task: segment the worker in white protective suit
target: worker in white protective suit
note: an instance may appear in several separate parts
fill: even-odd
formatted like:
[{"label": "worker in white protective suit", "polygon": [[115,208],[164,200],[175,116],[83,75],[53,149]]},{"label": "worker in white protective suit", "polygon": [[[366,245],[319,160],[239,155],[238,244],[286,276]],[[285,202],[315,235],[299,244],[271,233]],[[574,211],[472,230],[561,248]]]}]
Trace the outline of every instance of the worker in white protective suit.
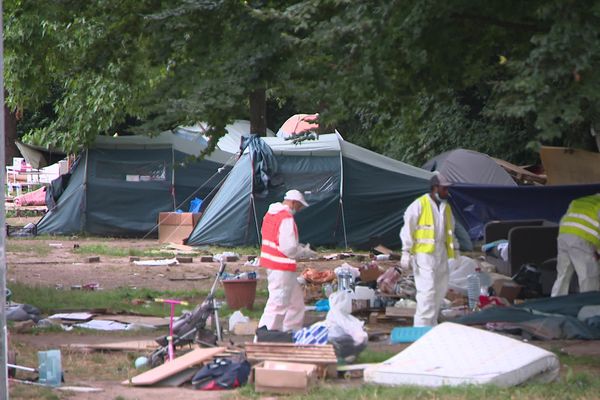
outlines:
[{"label": "worker in white protective suit", "polygon": [[310,257],[315,254],[308,247],[299,243],[297,227],[293,215],[309,205],[299,190],[289,190],[285,195],[283,202],[271,204],[264,217],[261,231],[262,241],[259,265],[267,269],[268,288],[269,296],[262,316],[257,327],[265,327],[269,330],[290,331],[296,331],[302,328],[304,317],[304,305],[303,292],[298,281],[296,258]]},{"label": "worker in white protective suit", "polygon": [[571,202],[566,213],[561,219],[557,241],[558,252],[557,259],[557,278],[552,288],[551,297],[567,295],[573,272],[577,273],[580,292],[596,291],[600,289],[600,266],[599,262],[600,242],[600,193],[576,199]]},{"label": "worker in white protective suit", "polygon": [[454,258],[458,259],[458,246],[454,233],[454,221],[450,206],[448,202],[450,181],[439,173],[431,177],[431,186],[430,193],[423,195],[410,204],[404,215],[404,224],[401,230],[400,236],[403,246],[401,261],[401,267],[406,270],[412,265],[415,282],[417,307],[414,318],[414,326],[433,326],[437,325],[440,308],[448,289],[449,277],[448,259]]}]

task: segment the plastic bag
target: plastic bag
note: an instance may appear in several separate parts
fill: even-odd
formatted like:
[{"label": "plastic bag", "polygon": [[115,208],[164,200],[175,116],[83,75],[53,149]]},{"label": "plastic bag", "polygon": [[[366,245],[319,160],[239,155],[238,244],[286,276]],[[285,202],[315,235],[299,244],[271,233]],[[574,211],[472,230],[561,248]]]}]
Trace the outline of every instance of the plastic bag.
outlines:
[{"label": "plastic bag", "polygon": [[195,198],[190,201],[189,213],[199,213],[203,202],[203,200],[199,198]]},{"label": "plastic bag", "polygon": [[329,298],[330,310],[327,315],[325,321],[328,328],[329,339],[332,340],[347,335],[351,336],[356,346],[360,345],[368,342],[368,335],[363,328],[364,323],[355,317],[351,315],[352,307],[352,297],[350,292],[344,291],[338,291],[331,294]]},{"label": "plastic bag", "polygon": [[230,316],[229,321],[229,330],[231,331],[233,330],[235,325],[239,323],[246,323],[250,321],[249,317],[243,315],[241,311],[237,310],[239,311],[236,311]]},{"label": "plastic bag", "polygon": [[322,322],[317,322],[309,327],[305,327],[295,333],[293,338],[295,344],[310,344],[323,345],[327,343],[328,339],[328,331],[326,323]]}]

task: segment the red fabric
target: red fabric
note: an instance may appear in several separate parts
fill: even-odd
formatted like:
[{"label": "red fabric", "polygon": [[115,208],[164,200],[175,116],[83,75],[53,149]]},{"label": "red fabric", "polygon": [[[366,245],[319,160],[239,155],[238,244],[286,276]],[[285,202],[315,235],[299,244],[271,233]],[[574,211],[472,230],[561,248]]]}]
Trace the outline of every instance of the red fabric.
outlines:
[{"label": "red fabric", "polygon": [[42,206],[46,205],[45,197],[46,195],[46,186],[36,190],[16,197],[14,199],[14,203],[18,206]]},{"label": "red fabric", "polygon": [[[267,213],[263,219],[263,222],[261,232],[263,243],[261,247],[261,255],[259,265],[268,269],[288,271],[296,271],[296,261],[290,259],[283,253],[279,249],[279,229],[281,224],[284,219],[293,217],[289,211],[285,210],[282,210],[275,214]],[[287,259],[287,262],[276,261],[265,257],[265,255]],[[265,245],[264,241],[267,241],[275,244],[277,248]]]}]

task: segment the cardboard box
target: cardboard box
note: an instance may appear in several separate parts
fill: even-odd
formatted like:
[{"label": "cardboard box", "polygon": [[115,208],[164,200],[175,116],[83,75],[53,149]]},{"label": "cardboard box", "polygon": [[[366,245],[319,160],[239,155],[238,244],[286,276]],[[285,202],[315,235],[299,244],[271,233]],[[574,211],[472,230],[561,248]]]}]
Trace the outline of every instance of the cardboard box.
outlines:
[{"label": "cardboard box", "polygon": [[496,296],[507,299],[511,303],[515,302],[514,301],[520,293],[522,289],[521,285],[520,285],[509,279],[503,280],[498,280],[494,282],[492,286],[496,295]]},{"label": "cardboard box", "polygon": [[183,241],[187,239],[191,233],[195,225],[199,220],[202,214],[200,213],[186,213],[164,212],[160,212],[158,219],[158,229],[159,243],[169,243],[184,244]]},{"label": "cardboard box", "polygon": [[314,384],[317,378],[317,366],[314,364],[306,364],[275,361],[263,361],[255,366],[253,370],[253,378],[256,392],[283,393],[307,393]]},{"label": "cardboard box", "polygon": [[361,268],[359,272],[360,272],[360,278],[361,282],[373,282],[377,280],[380,275],[384,272],[381,268],[377,267],[379,268]]}]

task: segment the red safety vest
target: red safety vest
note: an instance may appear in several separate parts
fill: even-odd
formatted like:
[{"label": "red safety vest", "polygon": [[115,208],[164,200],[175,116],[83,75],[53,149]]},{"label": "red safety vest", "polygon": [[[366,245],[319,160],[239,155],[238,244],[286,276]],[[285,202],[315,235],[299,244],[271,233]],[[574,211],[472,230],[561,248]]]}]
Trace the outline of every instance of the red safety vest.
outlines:
[{"label": "red safety vest", "polygon": [[[289,211],[284,209],[275,214],[267,213],[264,217],[261,231],[262,239],[260,262],[259,265],[266,268],[274,270],[295,271],[297,266],[295,260],[288,257],[279,250],[279,229],[281,224],[284,219],[293,217]],[[296,225],[294,224],[295,235],[298,236]]]}]

